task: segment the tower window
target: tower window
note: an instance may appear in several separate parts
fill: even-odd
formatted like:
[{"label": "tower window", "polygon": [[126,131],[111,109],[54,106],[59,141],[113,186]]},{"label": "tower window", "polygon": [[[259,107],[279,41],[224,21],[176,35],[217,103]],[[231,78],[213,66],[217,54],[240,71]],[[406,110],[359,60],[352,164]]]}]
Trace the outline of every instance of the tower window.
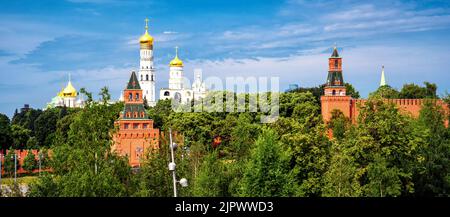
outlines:
[{"label": "tower window", "polygon": [[143,75],[141,75],[141,82],[143,79]]},{"label": "tower window", "polygon": [[139,93],[136,93],[135,97],[136,95],[135,100],[138,101],[139,99]]},{"label": "tower window", "polygon": [[338,61],[337,58],[334,62],[335,68],[338,68]]},{"label": "tower window", "polygon": [[170,92],[169,91],[165,91],[164,94],[164,96],[170,96]]},{"label": "tower window", "polygon": [[151,75],[151,81],[155,80],[154,79],[153,75]]},{"label": "tower window", "polygon": [[333,90],[332,93],[332,95],[336,95],[336,90]]},{"label": "tower window", "polygon": [[146,76],[146,79],[148,82],[149,78],[148,73]]}]

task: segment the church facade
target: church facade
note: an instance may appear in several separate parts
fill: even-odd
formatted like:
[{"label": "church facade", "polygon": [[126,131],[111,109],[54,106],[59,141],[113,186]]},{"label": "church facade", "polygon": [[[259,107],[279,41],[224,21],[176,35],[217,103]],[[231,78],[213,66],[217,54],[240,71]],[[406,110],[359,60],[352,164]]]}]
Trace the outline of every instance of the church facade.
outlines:
[{"label": "church facade", "polygon": [[196,70],[194,73],[194,81],[191,86],[191,88],[187,87],[186,83],[188,83],[185,77],[184,78],[183,62],[178,56],[178,47],[176,47],[176,54],[173,60],[169,64],[169,87],[160,89],[160,100],[171,99],[176,101],[179,103],[189,103],[193,100],[198,100],[205,97],[207,93],[206,86],[202,79],[202,75],[200,70]]},{"label": "church facade", "polygon": [[65,88],[62,88],[62,90],[56,96],[52,98],[51,102],[47,103],[46,107],[43,109],[48,109],[58,107],[59,107],[79,108],[84,106],[84,100],[79,96],[77,91],[75,87],[73,86],[71,81],[70,74],[69,75],[69,80]]},{"label": "church facade", "polygon": [[[363,106],[368,99],[355,99],[348,95],[347,96],[345,84],[343,78],[342,59],[339,55],[336,47],[334,47],[333,53],[329,59],[327,80],[324,89],[324,93],[321,97],[321,113],[325,123],[329,122],[332,117],[331,112],[336,109],[339,110],[355,124],[359,113],[359,106]],[[411,115],[413,117],[418,117],[421,109],[425,101],[424,99],[386,99],[387,102],[395,104],[399,109],[403,113]],[[435,100],[435,103],[443,108],[447,112],[449,110],[446,103],[441,100]],[[384,71],[384,67],[383,65],[380,85],[386,85]],[[445,124],[448,128],[448,119]]]},{"label": "church facade", "polygon": [[117,153],[122,156],[127,156],[129,160],[129,164],[133,167],[140,167],[140,163],[145,159],[145,154],[150,150],[154,150],[159,148],[159,143],[160,133],[159,129],[153,127],[153,121],[148,116],[144,108],[143,91],[140,86],[138,78],[135,72],[133,71],[127,86],[123,92],[124,104],[125,102],[124,109],[120,114],[119,120],[114,123],[118,130],[113,136],[113,142],[112,151]]}]

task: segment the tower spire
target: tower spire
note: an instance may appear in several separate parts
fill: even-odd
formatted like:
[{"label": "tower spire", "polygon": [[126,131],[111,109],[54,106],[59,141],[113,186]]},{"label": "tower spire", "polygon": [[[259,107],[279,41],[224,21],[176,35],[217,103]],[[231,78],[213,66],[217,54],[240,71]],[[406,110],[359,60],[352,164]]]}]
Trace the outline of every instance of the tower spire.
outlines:
[{"label": "tower spire", "polygon": [[176,52],[176,57],[178,57],[178,46],[175,46]]},{"label": "tower spire", "polygon": [[330,57],[339,57],[339,55],[337,50],[336,41],[334,44],[332,56]]},{"label": "tower spire", "polygon": [[148,23],[149,19],[147,18],[145,18],[145,27],[146,33],[148,30]]},{"label": "tower spire", "polygon": [[382,69],[380,83],[380,87],[383,86],[388,85],[386,83],[384,70],[384,66],[383,64]]}]

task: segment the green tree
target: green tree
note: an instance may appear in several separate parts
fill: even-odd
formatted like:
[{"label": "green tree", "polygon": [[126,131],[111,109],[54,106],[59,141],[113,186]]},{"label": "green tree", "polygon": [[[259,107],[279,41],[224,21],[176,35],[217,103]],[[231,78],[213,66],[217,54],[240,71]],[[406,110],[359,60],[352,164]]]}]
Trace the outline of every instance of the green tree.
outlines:
[{"label": "green tree", "polygon": [[349,129],[351,122],[340,110],[339,110],[336,109],[331,112],[332,116],[328,125],[329,128],[332,129],[333,135],[333,137],[339,140],[343,139],[344,137],[345,132]]},{"label": "green tree", "polygon": [[0,150],[8,149],[11,144],[12,139],[11,138],[11,130],[10,121],[8,117],[8,116],[5,115],[0,113]]},{"label": "green tree", "polygon": [[367,101],[360,109],[357,124],[349,130],[342,142],[346,148],[350,156],[353,156],[356,164],[361,173],[360,184],[363,189],[363,194],[367,196],[390,196],[409,195],[414,191],[412,179],[412,170],[413,166],[416,162],[417,147],[421,146],[424,142],[420,132],[414,130],[411,119],[401,114],[395,105],[376,98]]},{"label": "green tree", "polygon": [[346,91],[346,95],[351,96],[351,97],[356,99],[360,98],[360,95],[358,91],[349,83],[345,83]]},{"label": "green tree", "polygon": [[330,165],[327,171],[324,175],[324,186],[322,196],[337,197],[356,197],[362,195],[362,190],[359,181],[361,177],[361,171],[357,167],[354,157],[348,154],[346,147],[342,144],[335,140],[333,141],[330,153],[331,157]]},{"label": "green tree", "polygon": [[23,169],[30,173],[35,169],[37,168],[37,163],[35,157],[36,157],[31,150],[28,150],[28,153],[23,162]]},{"label": "green tree", "polygon": [[[292,156],[291,163],[291,168],[296,174],[296,179],[299,186],[296,196],[320,196],[324,184],[322,178],[328,166],[329,160],[329,142],[326,136],[326,127],[322,120],[320,113],[320,107],[317,103],[315,98],[309,93],[301,93],[297,96],[293,96],[297,102],[293,109],[291,117],[280,117],[276,123],[272,126],[281,138],[282,143],[287,147]],[[284,106],[281,102],[280,108]]]},{"label": "green tree", "polygon": [[130,169],[126,158],[120,157],[111,152],[111,136],[114,131],[114,122],[118,117],[119,112],[121,109],[120,105],[111,105],[91,101],[83,110],[76,113],[73,121],[70,126],[66,139],[61,139],[61,135],[57,135],[52,150],[52,156],[50,162],[52,173],[44,175],[46,178],[39,179],[39,181],[30,186],[30,196],[125,196],[130,195]]},{"label": "green tree", "polygon": [[[11,177],[14,175],[15,165],[14,159],[15,155],[15,151],[11,146],[7,152],[7,153],[4,157],[4,167],[5,173],[9,174],[10,178]],[[19,168],[18,166],[17,169]]]},{"label": "green tree", "polygon": [[219,152],[214,151],[203,157],[203,160],[199,170],[198,174],[193,183],[193,196],[213,197],[222,196],[227,196],[228,192],[228,181],[225,176],[225,172],[226,168],[222,161],[217,157]]},{"label": "green tree", "polygon": [[367,168],[367,172],[368,182],[364,187],[365,195],[374,197],[375,196],[383,197],[388,196],[398,196],[401,194],[402,186],[400,175],[401,171],[398,167],[394,166],[389,166],[387,160],[383,157],[377,154],[375,154],[373,162],[369,164]]},{"label": "green tree", "polygon": [[57,107],[59,108],[53,108],[46,110],[36,119],[34,124],[35,128],[34,134],[38,142],[39,147],[40,146],[45,146],[49,147],[51,144],[54,137],[54,134],[56,130],[57,121],[61,118],[62,111],[67,109],[65,107],[61,108]]},{"label": "green tree", "polygon": [[245,167],[243,179],[241,180],[240,191],[242,196],[254,196],[258,197],[281,196],[289,196],[294,194],[295,184],[294,173],[289,168],[289,161],[290,157],[287,151],[283,150],[283,145],[278,139],[274,130],[270,129],[263,129],[262,133],[259,136],[249,157],[249,160]]},{"label": "green tree", "polygon": [[389,99],[394,99],[399,98],[399,94],[400,94],[397,90],[388,85],[383,85],[385,86],[380,86],[376,91],[369,94],[369,98],[375,98],[377,97]]},{"label": "green tree", "polygon": [[[41,115],[42,111],[43,110],[36,109],[38,110],[34,109],[30,108],[30,109],[22,111],[19,113],[15,113],[15,114],[12,119],[11,124],[14,125],[18,125],[24,128],[29,130],[33,133],[35,129],[35,128],[34,124],[36,119]],[[33,136],[35,135],[31,135],[29,136]]]},{"label": "green tree", "polygon": [[29,149],[36,149],[40,146],[38,146],[38,142],[36,138],[33,135],[31,138],[30,136],[26,144],[26,148]]},{"label": "green tree", "polygon": [[15,125],[15,124],[11,126],[11,136],[13,140],[13,146],[11,146],[15,149],[24,149],[26,146],[27,142],[30,137],[31,133],[31,130],[25,128],[19,125]]},{"label": "green tree", "polygon": [[414,174],[415,194],[419,196],[448,196],[450,192],[450,131],[444,126],[445,114],[440,106],[436,105],[434,101],[425,101],[416,124],[416,129],[424,136],[425,143],[418,147],[419,151],[418,157],[420,160],[416,165]]},{"label": "green tree", "polygon": [[412,83],[403,85],[403,86],[399,94],[399,98],[413,99],[432,98],[437,98],[437,96],[436,92],[437,88],[436,84],[427,82],[424,82],[425,87],[421,87],[418,85]]}]

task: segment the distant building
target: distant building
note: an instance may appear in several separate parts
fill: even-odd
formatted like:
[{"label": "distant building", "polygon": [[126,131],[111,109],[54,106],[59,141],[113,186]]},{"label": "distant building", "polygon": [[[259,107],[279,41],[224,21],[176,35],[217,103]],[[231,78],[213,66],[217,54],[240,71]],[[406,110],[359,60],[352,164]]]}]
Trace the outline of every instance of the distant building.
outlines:
[{"label": "distant building", "polygon": [[191,88],[185,86],[185,80],[183,68],[183,62],[178,56],[178,48],[176,48],[176,54],[174,58],[169,65],[169,88],[162,88],[160,91],[160,100],[168,99],[172,99],[177,101],[180,103],[190,103],[192,99],[197,100],[205,97],[207,92],[205,84],[202,79],[202,75],[200,70],[196,70],[194,73],[194,81]]},{"label": "distant building", "polygon": [[79,108],[84,106],[84,101],[80,96],[79,98],[78,93],[74,86],[72,85],[71,80],[70,73],[69,75],[69,79],[68,83],[65,88],[62,89],[56,96],[52,98],[51,102],[47,103],[46,107],[44,109],[59,107]]},{"label": "distant building", "polygon": [[[344,84],[342,66],[342,59],[339,55],[336,47],[335,46],[333,52],[329,60],[329,67],[327,80],[324,89],[324,95],[321,96],[321,110],[322,116],[325,122],[330,122],[332,111],[336,109],[339,110],[354,123],[356,122],[359,112],[358,105],[363,105],[368,100],[364,99],[354,99],[350,96],[346,94],[346,88]],[[396,104],[401,112],[407,113],[417,118],[424,102],[424,99],[386,99],[388,102]],[[441,100],[437,100],[434,102],[448,112],[447,104]],[[382,67],[382,72],[380,86],[386,85],[384,74],[384,67]],[[448,126],[448,120],[444,123]]]},{"label": "distant building", "polygon": [[139,38],[140,50],[140,65],[138,77],[140,78],[139,82],[143,92],[143,97],[146,101],[149,106],[156,106],[155,89],[155,84],[156,80],[155,75],[155,71],[153,57],[153,38],[148,32],[148,20],[146,17],[145,22],[145,33]]},{"label": "distant building", "polygon": [[149,119],[144,108],[143,91],[140,86],[136,73],[133,71],[127,86],[123,92],[124,104],[125,102],[124,109],[120,114],[120,118],[115,123],[119,130],[113,136],[114,143],[111,150],[116,152],[122,156],[128,156],[129,162],[132,167],[140,167],[140,163],[144,158],[147,151],[159,148],[159,139],[160,133],[159,129],[153,127],[153,120]]},{"label": "distant building", "polygon": [[24,107],[20,109],[21,114],[22,113],[27,111],[31,109],[30,108],[29,104],[24,104]]},{"label": "distant building", "polygon": [[289,84],[289,86],[287,90],[285,91],[287,92],[295,90],[299,88],[299,85],[297,84]]}]

